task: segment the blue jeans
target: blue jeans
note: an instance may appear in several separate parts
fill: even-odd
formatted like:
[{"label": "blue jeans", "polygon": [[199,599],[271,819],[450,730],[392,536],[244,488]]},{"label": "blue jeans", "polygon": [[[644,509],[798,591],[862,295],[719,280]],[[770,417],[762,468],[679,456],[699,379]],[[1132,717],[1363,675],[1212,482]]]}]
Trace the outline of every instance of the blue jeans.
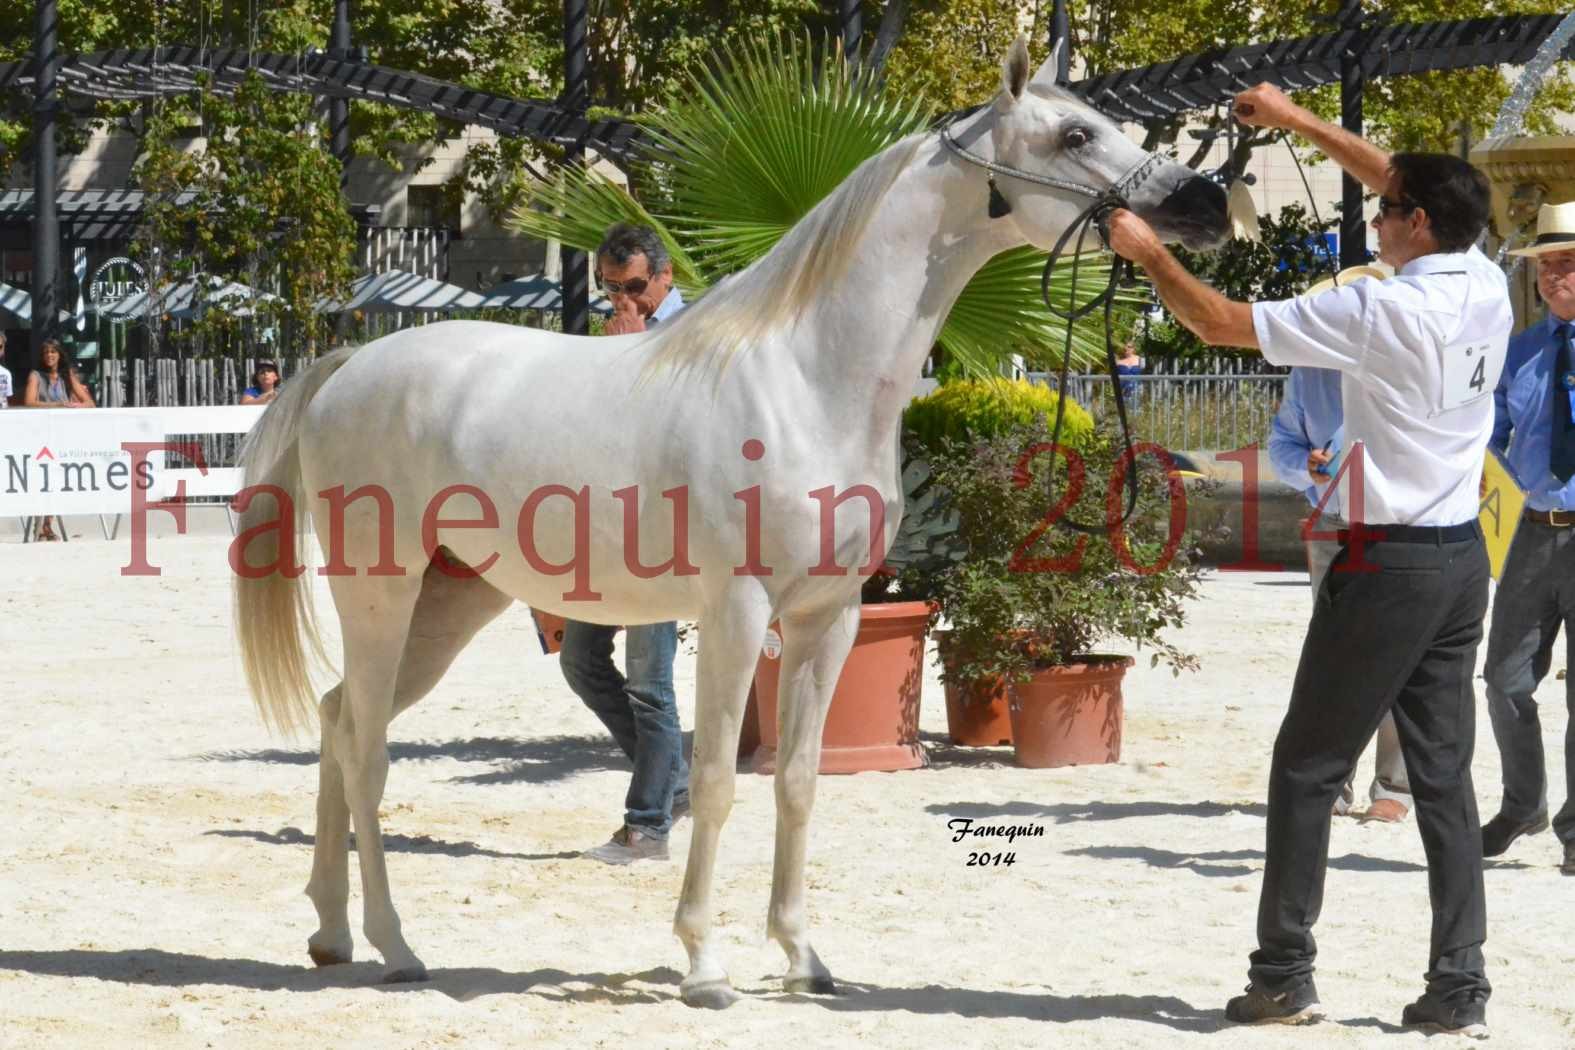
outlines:
[{"label": "blue jeans", "polygon": [[656,837],[665,837],[671,826],[674,797],[687,799],[689,770],[684,757],[672,672],[677,643],[676,623],[671,622],[628,627],[625,640],[625,674],[620,674],[612,658],[617,628],[568,620],[564,627],[559,661],[567,683],[600,720],[635,766],[627,795],[625,823]]}]

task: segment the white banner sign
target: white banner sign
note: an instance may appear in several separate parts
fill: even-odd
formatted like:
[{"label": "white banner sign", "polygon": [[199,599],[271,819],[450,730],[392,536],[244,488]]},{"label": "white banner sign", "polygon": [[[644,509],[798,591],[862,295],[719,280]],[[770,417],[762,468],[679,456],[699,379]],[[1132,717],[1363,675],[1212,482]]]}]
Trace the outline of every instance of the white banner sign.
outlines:
[{"label": "white banner sign", "polygon": [[165,452],[153,452],[136,465],[122,443],[161,443],[170,435],[245,434],[262,415],[265,406],[207,406],[201,407],[32,410],[0,410],[0,518],[64,514],[125,514],[130,512],[133,486],[138,486],[150,502],[176,497],[178,482],[185,482],[184,496],[232,497],[241,482],[241,471],[234,468],[210,468],[202,474],[180,457],[167,467]]}]

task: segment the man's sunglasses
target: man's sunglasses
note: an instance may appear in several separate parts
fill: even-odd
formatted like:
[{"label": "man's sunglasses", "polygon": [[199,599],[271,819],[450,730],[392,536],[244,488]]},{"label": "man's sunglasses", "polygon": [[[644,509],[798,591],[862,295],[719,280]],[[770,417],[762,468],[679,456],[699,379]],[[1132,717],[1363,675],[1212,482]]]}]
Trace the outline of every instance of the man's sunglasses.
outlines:
[{"label": "man's sunglasses", "polygon": [[632,296],[640,295],[648,288],[649,280],[642,278],[633,278],[623,281],[613,281],[602,279],[598,276],[598,281],[608,294],[626,294]]},{"label": "man's sunglasses", "polygon": [[1391,200],[1381,194],[1378,198],[1378,212],[1380,216],[1386,216],[1390,210],[1400,209],[1408,213],[1419,206],[1413,201],[1408,200],[1403,196],[1398,200]]}]

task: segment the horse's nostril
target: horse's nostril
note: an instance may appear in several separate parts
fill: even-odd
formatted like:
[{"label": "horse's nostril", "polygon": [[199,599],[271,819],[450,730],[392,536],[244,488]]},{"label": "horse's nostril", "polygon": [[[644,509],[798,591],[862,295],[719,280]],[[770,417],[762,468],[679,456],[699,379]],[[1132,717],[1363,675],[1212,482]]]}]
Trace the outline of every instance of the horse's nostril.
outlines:
[{"label": "horse's nostril", "polygon": [[1227,195],[1224,189],[1211,179],[1200,175],[1194,175],[1181,181],[1161,203],[1161,211],[1196,222],[1223,225],[1227,220]]}]

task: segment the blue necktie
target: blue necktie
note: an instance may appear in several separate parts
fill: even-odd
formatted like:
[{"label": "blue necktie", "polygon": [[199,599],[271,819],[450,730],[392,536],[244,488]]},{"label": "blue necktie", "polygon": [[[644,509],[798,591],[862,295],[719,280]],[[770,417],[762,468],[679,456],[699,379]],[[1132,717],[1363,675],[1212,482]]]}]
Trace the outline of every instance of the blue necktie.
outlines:
[{"label": "blue necktie", "polygon": [[1550,434],[1550,470],[1559,481],[1566,482],[1575,474],[1575,421],[1572,417],[1570,384],[1575,375],[1571,366],[1569,350],[1571,335],[1575,330],[1575,325],[1565,321],[1554,329],[1554,358],[1550,373],[1552,386],[1550,399],[1552,416]]}]

